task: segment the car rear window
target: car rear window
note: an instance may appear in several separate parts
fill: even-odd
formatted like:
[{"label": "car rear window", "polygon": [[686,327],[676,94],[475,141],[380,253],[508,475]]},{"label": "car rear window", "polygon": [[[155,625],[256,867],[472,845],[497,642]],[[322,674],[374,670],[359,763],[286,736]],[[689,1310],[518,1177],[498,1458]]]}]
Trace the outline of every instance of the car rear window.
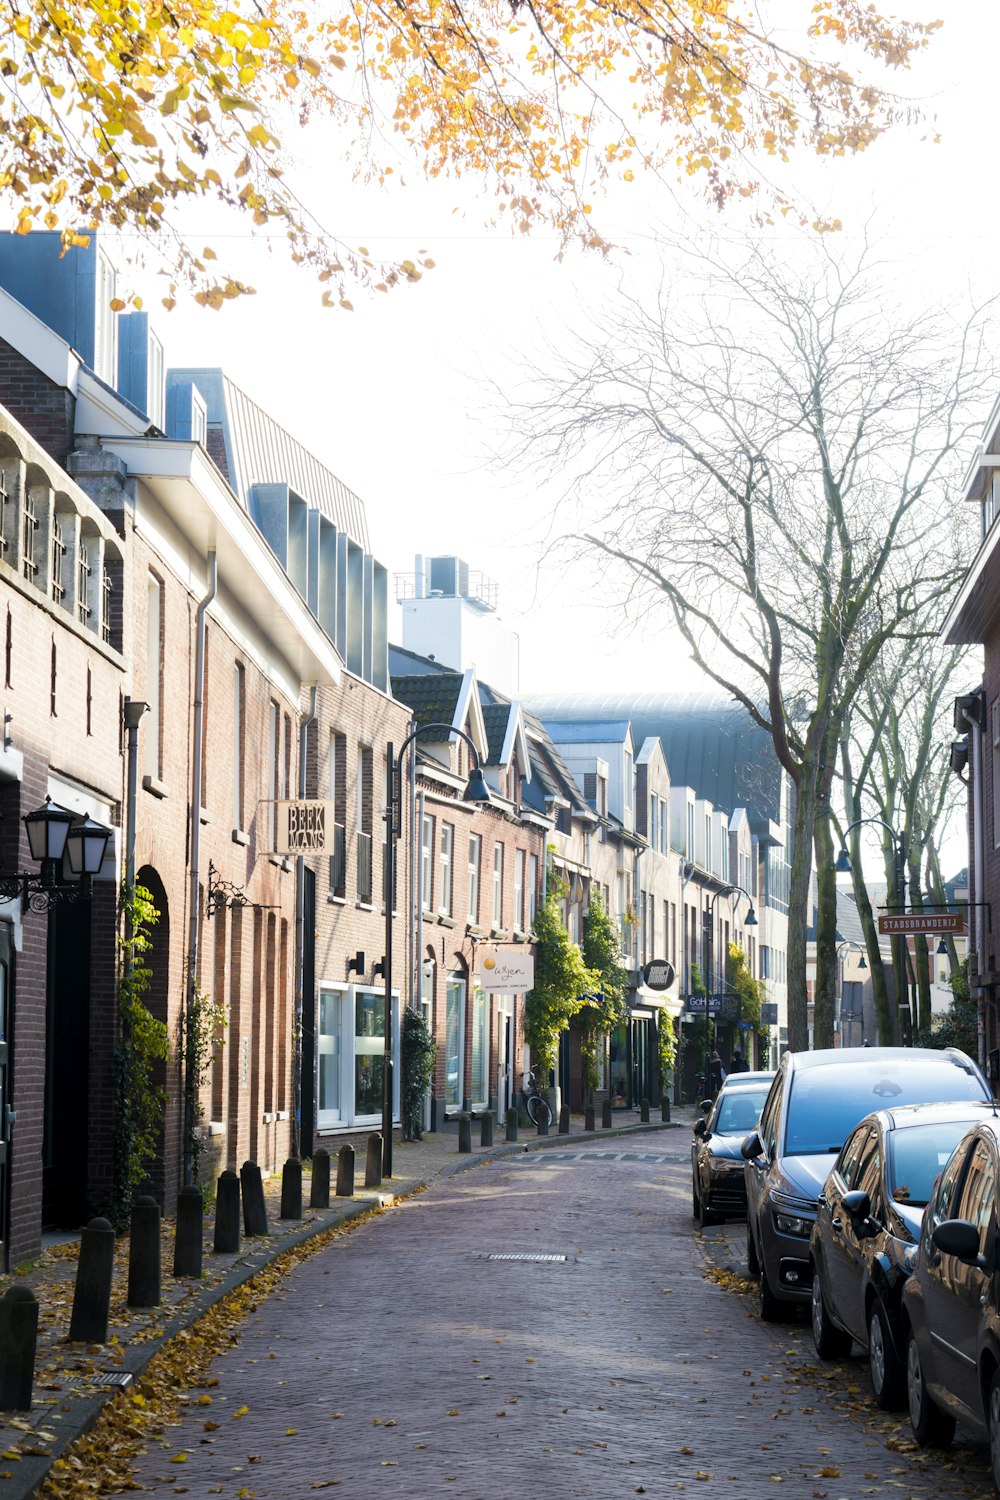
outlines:
[{"label": "car rear window", "polygon": [[895,1129],[888,1135],[888,1180],[890,1196],[899,1202],[916,1207],[925,1207],[931,1197],[934,1183],[947,1163],[956,1145],[975,1120],[971,1118]]},{"label": "car rear window", "polygon": [[870,1112],[897,1105],[988,1099],[988,1090],[973,1069],[962,1067],[943,1056],[939,1058],[923,1058],[838,1062],[800,1069],[794,1073],[787,1111],[784,1150],[788,1155],[807,1155],[839,1152],[851,1130]]},{"label": "car rear window", "polygon": [[724,1093],[721,1099],[719,1113],[713,1129],[721,1134],[748,1134],[756,1125],[769,1090],[766,1085],[758,1089],[743,1088]]}]

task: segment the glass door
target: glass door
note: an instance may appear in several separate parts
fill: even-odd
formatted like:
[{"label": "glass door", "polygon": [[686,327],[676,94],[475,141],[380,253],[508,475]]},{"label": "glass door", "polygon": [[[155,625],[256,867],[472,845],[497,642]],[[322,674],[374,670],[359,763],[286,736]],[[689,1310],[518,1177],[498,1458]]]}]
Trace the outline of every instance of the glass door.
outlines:
[{"label": "glass door", "polygon": [[459,1111],[463,1103],[466,986],[464,979],[456,975],[448,975],[446,987],[445,1045],[445,1111]]},{"label": "glass door", "polygon": [[382,1112],[385,1033],[385,995],[355,990],[354,1074],[354,1123],[381,1121]]},{"label": "glass door", "polygon": [[472,1010],[472,1058],[471,1097],[473,1109],[485,1109],[489,1099],[490,1011],[490,996],[479,988],[473,991]]},{"label": "glass door", "polygon": [[342,1095],[342,1023],[343,997],[341,992],[321,988],[319,998],[319,1022],[317,1044],[317,1122],[320,1129],[339,1125],[343,1118]]}]

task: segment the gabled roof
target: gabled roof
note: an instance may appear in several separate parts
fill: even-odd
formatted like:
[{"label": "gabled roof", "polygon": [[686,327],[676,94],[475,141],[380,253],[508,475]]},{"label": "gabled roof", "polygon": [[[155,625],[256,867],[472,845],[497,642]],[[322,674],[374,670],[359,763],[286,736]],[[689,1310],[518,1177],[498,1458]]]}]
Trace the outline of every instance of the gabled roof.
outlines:
[{"label": "gabled roof", "polygon": [[[445,672],[437,675],[419,674],[391,677],[392,696],[410,708],[417,726],[439,723],[450,725],[453,730],[464,730],[466,725],[480,757],[488,757],[488,739],[474,671],[470,668],[465,673]],[[439,743],[451,737],[441,734]],[[424,743],[431,742],[425,735]]]}]

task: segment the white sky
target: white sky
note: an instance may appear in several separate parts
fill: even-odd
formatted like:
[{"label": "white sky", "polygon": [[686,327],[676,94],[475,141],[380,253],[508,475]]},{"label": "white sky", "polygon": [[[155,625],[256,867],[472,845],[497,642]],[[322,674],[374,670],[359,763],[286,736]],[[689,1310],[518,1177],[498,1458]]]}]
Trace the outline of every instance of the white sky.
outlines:
[{"label": "white sky", "polygon": [[[530,359],[545,337],[610,298],[622,271],[639,281],[652,258],[652,225],[677,221],[672,197],[642,175],[605,210],[594,200],[601,228],[629,251],[612,264],[577,254],[556,265],[554,241],[484,229],[493,200],[470,181],[425,187],[412,172],[409,187],[388,192],[355,187],[337,167],[337,137],[331,133],[301,138],[304,195],[322,221],[373,249],[403,256],[425,248],[438,264],[419,284],[384,296],[353,294],[354,314],[322,310],[314,278],[286,262],[280,239],[270,256],[251,244],[236,224],[202,208],[193,222],[228,270],[257,285],[259,294],[213,313],[180,301],[174,313],[156,315],[162,290],[156,279],[139,282],[171,363],[219,365],[361,495],[366,503],[374,551],[393,572],[410,572],[414,553],[456,553],[500,582],[501,614],[521,636],[521,689],[653,689],[698,681],[678,647],[648,621],[630,630],[592,573],[547,567],[538,541],[540,498],[531,484],[509,484],[482,461],[491,433],[480,423],[483,372],[500,370],[508,353]],[[797,161],[792,179],[804,196],[857,230],[874,214],[873,233],[904,262],[900,277],[915,300],[996,290],[997,209],[984,146],[993,138],[1000,11],[994,0],[948,6],[951,16],[912,75],[900,75],[896,85],[933,112],[943,138],[938,146],[922,140],[926,129],[904,127],[861,157],[835,162]],[[886,8],[931,19],[936,6],[908,1]],[[719,222],[713,211],[694,203],[693,213],[711,227]]]}]

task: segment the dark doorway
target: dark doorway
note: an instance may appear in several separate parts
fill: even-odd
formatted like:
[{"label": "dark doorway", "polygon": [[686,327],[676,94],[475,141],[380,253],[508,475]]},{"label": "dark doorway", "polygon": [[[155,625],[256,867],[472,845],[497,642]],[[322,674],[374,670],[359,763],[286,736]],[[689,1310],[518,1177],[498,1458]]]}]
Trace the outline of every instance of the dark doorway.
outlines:
[{"label": "dark doorway", "polygon": [[89,1129],[90,959],[91,937],[91,908],[88,902],[53,907],[48,918],[45,1114],[43,1146],[43,1228],[76,1229],[88,1218],[87,1183]]},{"label": "dark doorway", "polygon": [[[148,892],[157,915],[148,933],[149,947],[142,958],[143,966],[150,970],[149,988],[141,998],[155,1019],[167,1025],[170,977],[169,964],[170,939],[169,912],[166,891],[156,869],[144,865],[137,873],[136,885]],[[154,1193],[163,1208],[166,1199],[167,1167],[166,1116],[161,1114],[155,1159],[147,1164],[148,1177],[142,1191]],[[167,1062],[156,1064],[152,1080],[153,1086],[165,1095],[167,1090]]]}]

